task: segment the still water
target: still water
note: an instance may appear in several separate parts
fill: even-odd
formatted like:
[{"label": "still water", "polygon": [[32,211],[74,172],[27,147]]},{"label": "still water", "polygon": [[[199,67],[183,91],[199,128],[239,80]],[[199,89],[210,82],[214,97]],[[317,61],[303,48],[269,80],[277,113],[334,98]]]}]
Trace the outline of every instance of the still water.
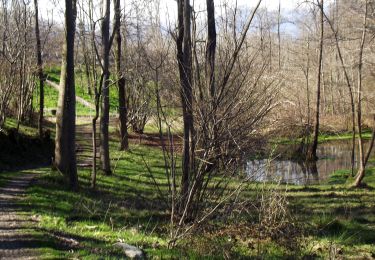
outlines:
[{"label": "still water", "polygon": [[[342,169],[351,169],[351,141],[334,141],[321,144],[318,147],[317,153],[319,160],[315,163],[306,164],[305,162],[300,162],[289,160],[280,160],[276,158],[272,160],[266,159],[252,160],[247,162],[246,169],[247,174],[252,177],[252,180],[261,182],[262,181],[268,181],[302,185],[313,184],[318,184],[326,179],[335,171]],[[291,144],[290,149],[295,149]],[[373,152],[370,159],[374,156],[374,152]],[[367,151],[367,146],[365,146],[365,151]],[[356,158],[358,154],[358,151],[356,151]],[[356,159],[356,165],[358,160]]]}]

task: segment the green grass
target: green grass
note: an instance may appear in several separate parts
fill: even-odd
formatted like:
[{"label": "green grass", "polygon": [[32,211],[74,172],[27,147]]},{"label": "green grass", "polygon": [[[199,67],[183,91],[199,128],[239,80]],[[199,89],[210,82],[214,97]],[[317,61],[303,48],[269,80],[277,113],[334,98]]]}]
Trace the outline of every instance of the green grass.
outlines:
[{"label": "green grass", "polygon": [[310,236],[310,244],[315,254],[325,258],[329,257],[329,252],[333,250],[340,253],[335,257],[354,258],[358,258],[374,257],[375,251],[374,242],[375,244],[375,168],[369,168],[366,172],[366,176],[364,180],[368,187],[364,189],[355,189],[350,187],[354,181],[349,170],[342,170],[334,172],[324,184],[301,188],[297,186],[293,186],[288,194],[291,206],[296,217],[302,223],[306,223],[307,232]]},{"label": "green grass", "polygon": [[[93,104],[94,104],[94,95],[89,95],[87,87],[87,82],[85,74],[81,70],[76,70],[76,74],[75,78],[76,82],[76,95],[80,97]],[[118,110],[118,90],[116,85],[111,85],[109,89],[110,95],[109,99],[110,101],[110,113],[116,114]],[[56,83],[59,83],[61,70],[60,67],[54,67],[50,67],[45,69],[45,73],[48,74],[48,79]],[[83,106],[81,110],[77,107],[77,115],[93,114],[93,112],[88,108],[78,103],[77,102],[77,106]],[[49,96],[53,102],[57,102],[58,94],[57,92]],[[47,92],[46,95],[47,98]],[[50,88],[52,87],[47,87]]]},{"label": "green grass", "polygon": [[[73,252],[66,251],[59,241],[50,242],[41,240],[38,247],[43,257],[62,258],[80,257],[97,259],[98,254],[102,257],[115,258],[122,256],[121,252],[113,247],[114,242],[123,241],[144,248],[148,255],[163,257],[173,256],[178,258],[183,255],[189,258],[194,258],[194,252],[185,252],[178,250],[167,250],[167,243],[168,238],[163,229],[168,221],[168,214],[164,211],[165,207],[160,207],[160,195],[155,190],[155,186],[144,162],[146,161],[162,191],[166,192],[166,179],[164,174],[162,153],[159,149],[138,145],[132,145],[131,150],[127,153],[118,151],[118,141],[114,136],[110,142],[113,172],[113,176],[98,175],[98,187],[96,192],[89,189],[89,183],[90,173],[89,169],[80,169],[79,174],[81,186],[79,193],[74,193],[67,189],[63,178],[56,172],[47,167],[30,171],[39,174],[40,178],[37,183],[28,190],[28,197],[23,203],[25,211],[30,210],[40,221],[36,229],[29,228],[32,236],[37,237],[48,237],[52,234],[59,234],[64,237],[73,238],[81,242],[80,248]],[[13,173],[8,173],[3,176],[13,176]],[[152,245],[158,245],[155,249]]]},{"label": "green grass", "polygon": [[[22,204],[24,210],[39,220],[36,227],[30,225],[27,232],[39,241],[38,247],[43,258],[52,259],[80,258],[89,259],[117,259],[123,257],[122,252],[112,246],[115,242],[122,241],[142,248],[150,258],[163,259],[222,259],[224,252],[230,252],[232,259],[241,258],[261,257],[265,259],[288,259],[304,257],[327,259],[334,254],[340,258],[370,258],[375,256],[375,168],[368,168],[364,181],[368,188],[360,189],[349,188],[352,181],[349,170],[341,170],[333,173],[328,180],[320,185],[306,186],[266,184],[267,188],[277,189],[286,193],[293,219],[301,227],[305,235],[299,256],[271,240],[257,241],[249,237],[246,242],[225,235],[213,236],[206,234],[184,240],[173,250],[167,249],[169,215],[161,199],[167,192],[167,183],[163,167],[163,157],[160,149],[132,143],[129,152],[118,151],[118,138],[111,127],[111,140],[110,144],[113,172],[112,176],[98,175],[98,187],[96,191],[89,190],[90,169],[79,169],[79,176],[81,187],[78,193],[72,192],[68,189],[62,176],[49,168],[42,168],[26,171],[39,174],[39,179],[27,192],[27,197]],[[58,237],[71,238],[80,242],[80,246],[72,251],[67,250]],[[259,191],[259,184],[253,183],[246,191],[246,196],[254,203]],[[10,177],[23,172],[0,173],[0,187]],[[148,165],[163,195],[159,194],[148,171]],[[31,134],[35,133],[32,128],[21,127]],[[78,136],[78,142],[85,142]],[[15,124],[11,119],[7,124]],[[255,214],[254,208],[250,213]],[[258,217],[252,214],[251,218]]]},{"label": "green grass", "polygon": [[[321,133],[318,137],[318,142],[321,143],[332,141],[351,140],[352,138],[352,133],[348,132],[345,132],[341,133]],[[302,139],[302,138],[293,139],[283,138],[279,138],[277,139],[272,141],[272,143],[279,144],[297,144],[301,143]],[[362,134],[362,138],[366,140],[371,139],[372,131],[368,129],[364,130]],[[358,134],[356,134],[356,138],[358,138]],[[311,136],[310,141],[312,138]]]},{"label": "green grass", "polygon": [[116,151],[117,143],[111,142],[111,146],[114,171],[112,176],[98,175],[98,191],[91,191],[88,186],[89,170],[79,170],[81,188],[78,194],[66,189],[63,178],[48,168],[44,168],[33,171],[40,174],[39,182],[28,190],[28,197],[24,204],[33,206],[29,209],[40,220],[38,228],[47,234],[56,233],[79,240],[83,248],[71,253],[49,249],[49,253],[55,256],[74,257],[95,258],[98,254],[102,257],[117,258],[121,256],[120,252],[112,247],[115,242],[122,241],[143,248],[149,257],[166,258],[170,257],[179,258],[200,259],[194,250],[178,249],[171,250],[167,249],[168,236],[165,231],[169,216],[160,201],[160,197],[146,168],[143,157],[152,170],[152,173],[159,184],[162,192],[166,191],[166,179],[164,175],[162,155],[159,149],[147,147],[140,145],[133,145],[130,152],[125,153]]},{"label": "green grass", "polygon": [[[117,142],[111,142],[111,147],[114,170],[113,176],[98,175],[98,191],[93,192],[88,189],[89,172],[81,170],[79,174],[82,186],[79,193],[73,193],[64,188],[63,179],[49,169],[40,169],[41,178],[39,182],[29,190],[27,203],[33,205],[32,210],[40,219],[39,227],[47,233],[59,232],[69,237],[75,237],[82,242],[83,248],[73,253],[66,253],[65,257],[94,257],[99,252],[102,257],[115,258],[120,256],[120,252],[112,248],[112,244],[120,240],[137,246],[144,249],[148,256],[158,258],[179,258],[202,259],[204,249],[211,248],[212,244],[222,243],[226,246],[228,242],[225,238],[208,240],[201,238],[202,245],[194,248],[187,248],[183,246],[191,242],[185,241],[181,246],[171,251],[167,249],[168,236],[166,232],[169,216],[160,203],[159,195],[154,186],[142,158],[144,156],[162,190],[166,190],[166,181],[164,176],[162,155],[159,149],[132,144],[130,153],[117,152]],[[349,189],[346,177],[347,172],[336,172],[326,184],[311,187],[289,186],[287,194],[293,215],[304,227],[308,236],[305,254],[316,255],[326,259],[333,247],[340,251],[344,256],[353,257],[360,255],[366,256],[374,253],[372,246],[375,242],[375,178],[375,169],[370,169],[365,179],[370,189]],[[278,258],[291,255],[281,247],[270,242],[261,245],[262,253],[268,258]],[[246,256],[258,256],[257,250],[251,250],[242,244],[238,244],[232,249],[239,258]],[[207,259],[219,257],[222,252],[210,252]],[[257,189],[251,185],[248,192],[252,193]],[[279,190],[287,187],[274,185]],[[158,249],[152,246],[159,243]],[[55,251],[56,256],[61,251]]]},{"label": "green grass", "polygon": [[[36,136],[37,136],[38,132],[38,129],[32,126],[28,126],[20,123],[19,130],[20,133],[31,137]],[[17,120],[13,118],[9,117],[7,117],[5,122],[4,129],[7,130],[17,128]]]},{"label": "green grass", "polygon": [[[342,140],[351,140],[352,138],[352,133],[348,133],[329,134],[325,134],[325,133],[319,135],[319,142],[333,141]],[[371,137],[371,130],[368,129],[364,131],[363,130],[362,137],[365,139],[370,139]],[[358,138],[358,134],[356,134],[357,139]]]},{"label": "green grass", "polygon": [[[46,83],[44,89],[45,93],[44,106],[46,116],[53,116],[52,111],[53,110],[57,110],[58,100],[58,91],[53,87],[47,84]],[[78,116],[93,115],[94,111],[91,109],[77,102],[76,105],[76,113]],[[33,105],[35,110],[38,111],[39,109],[39,88],[37,88],[34,93],[35,98],[33,100]]]}]

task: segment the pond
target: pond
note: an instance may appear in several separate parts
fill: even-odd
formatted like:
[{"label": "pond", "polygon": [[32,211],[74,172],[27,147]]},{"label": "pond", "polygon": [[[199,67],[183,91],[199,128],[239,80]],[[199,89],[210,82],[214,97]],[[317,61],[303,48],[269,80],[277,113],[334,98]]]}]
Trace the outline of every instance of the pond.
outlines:
[{"label": "pond", "polygon": [[[246,171],[252,180],[260,182],[277,182],[302,185],[318,184],[326,180],[335,171],[343,169],[351,169],[351,140],[346,141],[332,141],[324,143],[318,145],[317,155],[319,159],[316,163],[307,163],[303,161],[298,161],[283,159],[278,159],[277,155],[272,160],[266,159],[249,160],[246,164]],[[285,149],[296,149],[296,145],[289,145],[283,148],[286,151]],[[357,143],[356,144],[356,158],[358,154]],[[357,165],[357,157],[354,164]],[[365,146],[365,151],[367,151],[367,146]],[[372,156],[374,155],[374,148],[372,154]]]}]

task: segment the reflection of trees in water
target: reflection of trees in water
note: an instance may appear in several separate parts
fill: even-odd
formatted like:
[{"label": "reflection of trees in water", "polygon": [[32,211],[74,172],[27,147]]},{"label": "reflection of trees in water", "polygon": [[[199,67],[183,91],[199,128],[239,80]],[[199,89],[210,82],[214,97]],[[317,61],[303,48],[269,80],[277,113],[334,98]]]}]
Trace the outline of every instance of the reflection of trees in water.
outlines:
[{"label": "reflection of trees in water", "polygon": [[[316,162],[306,162],[302,160],[295,161],[291,160],[272,160],[274,161],[263,160],[249,161],[247,167],[247,172],[250,174],[253,170],[258,170],[257,179],[260,180],[277,181],[281,179],[282,182],[301,184],[309,184],[316,183],[329,177],[332,172],[342,169],[349,169],[351,166],[351,145],[350,141],[336,141],[334,142],[328,142],[320,145],[318,151],[318,155],[320,159]],[[285,146],[284,149],[287,150]]]},{"label": "reflection of trees in water", "polygon": [[316,161],[299,161],[297,162],[300,167],[301,167],[303,175],[304,175],[304,184],[316,183],[319,181],[319,177],[317,165]]},{"label": "reflection of trees in water", "polygon": [[[315,162],[306,162],[303,160],[296,161],[284,159],[280,160],[275,159],[270,161],[265,159],[248,161],[246,168],[248,174],[256,173],[254,179],[257,181],[280,181],[284,183],[302,184],[310,184],[319,183],[319,181],[327,179],[333,172],[342,169],[351,169],[351,145],[350,141],[336,141],[334,142],[329,142],[318,145],[318,154],[319,160]],[[287,147],[283,147],[283,150],[287,151]]]}]

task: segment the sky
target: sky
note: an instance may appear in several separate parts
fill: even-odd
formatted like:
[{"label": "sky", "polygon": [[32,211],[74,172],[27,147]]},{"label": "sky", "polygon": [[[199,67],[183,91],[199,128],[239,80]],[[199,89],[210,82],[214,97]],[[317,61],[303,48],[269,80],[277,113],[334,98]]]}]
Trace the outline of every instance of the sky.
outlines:
[{"label": "sky", "polygon": [[[63,17],[64,1],[52,0],[39,0],[40,15],[45,19],[49,16],[50,18],[53,13],[54,21],[59,22],[63,21]],[[160,18],[163,20],[174,17],[176,13],[177,9],[176,2],[175,0],[160,0],[160,5],[162,17]],[[298,4],[302,0],[281,0],[281,7],[283,12],[288,12],[296,8]],[[261,6],[266,7],[269,11],[278,9],[279,0],[263,0]],[[256,0],[237,0],[238,6],[247,7],[252,7],[256,5],[258,1]],[[201,10],[205,10],[205,0],[191,0],[191,3],[194,3],[196,9]],[[223,0],[215,0],[215,6],[223,2]],[[234,4],[236,0],[225,0],[228,2]],[[125,4],[126,3],[132,2],[128,0],[125,0]]]},{"label": "sky", "polygon": [[[296,26],[293,22],[296,18],[296,14],[295,10],[298,8],[299,10],[305,6],[301,4],[304,0],[262,0],[261,7],[266,7],[268,11],[277,11],[280,2],[282,15],[285,19],[284,20],[288,22],[282,24],[281,29],[282,33],[284,32],[290,35],[296,35],[298,30]],[[53,17],[54,24],[62,24],[64,16],[64,1],[58,0],[39,0],[40,16],[45,19]],[[174,25],[176,20],[177,6],[176,0],[160,0],[160,16],[161,22],[166,28],[170,25]],[[254,8],[258,2],[258,0],[215,0],[216,11],[218,11],[220,5],[223,5],[223,1],[227,2],[230,6],[234,6],[236,2],[239,7],[246,9]],[[190,0],[190,3],[193,4],[196,11],[205,11],[206,0]],[[142,1],[140,0],[122,0],[122,6],[125,2],[125,10],[131,2]],[[156,0],[142,0],[153,4]],[[326,0],[324,4],[328,4],[334,0]],[[98,3],[102,0],[95,0],[93,1]]]},{"label": "sky", "polygon": [[[222,5],[224,1],[228,3],[230,6],[234,6],[236,2],[239,7],[250,8],[256,6],[259,0],[216,0],[215,1],[216,10],[218,10],[217,6]],[[161,0],[161,8],[172,16],[175,16],[177,9],[175,0]],[[298,4],[302,0],[281,0],[281,8],[284,12],[288,12],[294,9]],[[274,11],[278,10],[279,0],[262,0],[261,7],[266,7],[270,11]],[[194,9],[197,11],[202,11],[206,9],[206,0],[190,0],[191,4],[194,4]]]}]

